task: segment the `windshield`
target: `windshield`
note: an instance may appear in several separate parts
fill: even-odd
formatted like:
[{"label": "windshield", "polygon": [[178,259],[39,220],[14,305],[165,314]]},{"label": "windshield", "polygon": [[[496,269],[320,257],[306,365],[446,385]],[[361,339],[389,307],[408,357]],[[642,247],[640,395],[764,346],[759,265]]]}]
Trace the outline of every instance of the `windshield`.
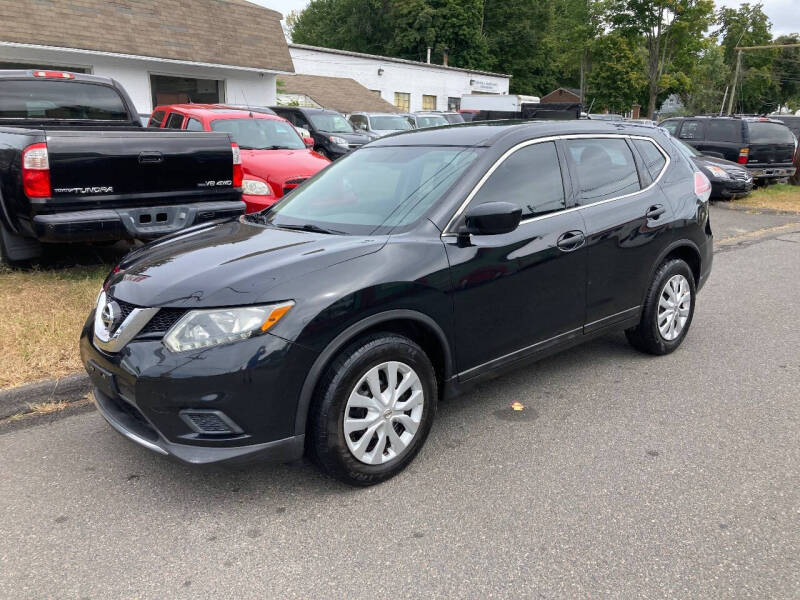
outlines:
[{"label": "windshield", "polygon": [[417,115],[417,124],[419,128],[433,127],[445,125],[449,125],[448,121],[444,117],[440,115]]},{"label": "windshield", "polygon": [[672,140],[678,148],[690,157],[694,157],[703,156],[701,153],[691,146],[682,141],[678,139],[673,137]]},{"label": "windshield", "polygon": [[465,123],[465,121],[462,115],[457,113],[449,113],[442,116],[451,124]]},{"label": "windshield", "polygon": [[268,223],[280,227],[322,228],[333,232],[357,235],[368,235],[387,232],[394,228],[412,224],[425,214],[450,188],[476,159],[481,150],[461,147],[367,147],[337,161],[265,212],[258,215]]},{"label": "windshield", "polygon": [[783,124],[767,122],[756,122],[749,122],[749,131],[750,143],[757,144],[794,144],[794,137],[790,130]]},{"label": "windshield", "polygon": [[101,120],[128,121],[129,117],[121,97],[112,87],[106,85],[39,79],[32,80],[4,80],[0,86],[0,119],[42,119],[65,120]]},{"label": "windshield", "polygon": [[218,119],[211,122],[211,130],[229,133],[233,141],[237,143],[241,149],[250,150],[289,149],[305,149],[305,144],[296,131],[288,122],[269,119],[257,119],[249,118]]},{"label": "windshield", "polygon": [[353,133],[354,131],[349,122],[342,116],[338,114],[326,113],[310,114],[309,117],[315,128],[321,131],[336,133]]},{"label": "windshield", "polygon": [[397,115],[399,116],[374,116],[370,117],[373,130],[409,130],[412,128],[409,122],[404,117]]}]

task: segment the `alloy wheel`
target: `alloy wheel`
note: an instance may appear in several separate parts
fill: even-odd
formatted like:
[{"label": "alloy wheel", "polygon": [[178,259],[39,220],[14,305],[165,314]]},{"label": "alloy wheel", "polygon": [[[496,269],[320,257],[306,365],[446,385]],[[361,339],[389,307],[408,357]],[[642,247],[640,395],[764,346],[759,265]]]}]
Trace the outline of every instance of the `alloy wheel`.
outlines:
[{"label": "alloy wheel", "polygon": [[349,396],[344,412],[343,431],[348,448],[354,457],[361,462],[372,465],[386,464],[403,454],[416,435],[422,418],[424,406],[424,394],[421,381],[415,370],[403,362],[389,361],[373,367],[361,377]]},{"label": "alloy wheel", "polygon": [[691,290],[688,280],[681,273],[671,277],[661,290],[657,314],[657,323],[660,334],[666,341],[672,341],[678,338],[684,329],[689,318],[691,307]]}]

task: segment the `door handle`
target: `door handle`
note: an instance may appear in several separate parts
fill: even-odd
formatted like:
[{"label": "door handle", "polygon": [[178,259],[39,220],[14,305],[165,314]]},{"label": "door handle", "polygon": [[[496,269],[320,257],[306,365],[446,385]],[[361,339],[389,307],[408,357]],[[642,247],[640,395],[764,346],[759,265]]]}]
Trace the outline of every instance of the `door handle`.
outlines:
[{"label": "door handle", "polygon": [[662,204],[658,204],[650,207],[646,213],[646,217],[649,219],[657,219],[666,212],[666,208]]},{"label": "door handle", "polygon": [[163,162],[164,158],[162,152],[152,151],[148,152],[146,151],[140,153],[138,157],[139,164],[157,164]]},{"label": "door handle", "polygon": [[573,230],[564,233],[557,239],[557,246],[562,250],[566,252],[574,251],[581,247],[585,241],[585,236],[583,232],[578,230]]}]

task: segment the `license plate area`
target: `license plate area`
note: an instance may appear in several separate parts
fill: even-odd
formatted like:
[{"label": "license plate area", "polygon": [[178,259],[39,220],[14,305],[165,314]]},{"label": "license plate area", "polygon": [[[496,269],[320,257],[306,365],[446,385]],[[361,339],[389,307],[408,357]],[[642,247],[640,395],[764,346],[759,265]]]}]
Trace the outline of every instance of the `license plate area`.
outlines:
[{"label": "license plate area", "polygon": [[114,397],[119,397],[119,392],[114,374],[100,366],[93,360],[89,360],[86,367],[89,377],[92,382],[100,391],[109,396]]}]

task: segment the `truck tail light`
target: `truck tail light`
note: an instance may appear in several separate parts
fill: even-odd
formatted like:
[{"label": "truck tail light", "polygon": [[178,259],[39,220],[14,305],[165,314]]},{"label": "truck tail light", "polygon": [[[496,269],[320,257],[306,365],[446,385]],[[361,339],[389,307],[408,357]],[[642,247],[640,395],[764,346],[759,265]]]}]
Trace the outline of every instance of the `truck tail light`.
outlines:
[{"label": "truck tail light", "polygon": [[694,174],[694,185],[695,193],[702,202],[707,202],[710,197],[712,187],[708,178],[702,172],[696,171]]},{"label": "truck tail light", "polygon": [[72,73],[57,71],[50,71],[39,70],[32,72],[35,77],[49,78],[68,79],[74,79],[74,75]]},{"label": "truck tail light", "polygon": [[22,155],[22,174],[23,188],[27,197],[32,198],[45,198],[51,196],[51,189],[48,152],[46,143],[39,143],[28,146],[24,149]]},{"label": "truck tail light", "polygon": [[748,162],[749,156],[749,148],[741,148],[739,154],[739,155],[737,160],[738,164],[745,164]]},{"label": "truck tail light", "polygon": [[231,145],[233,157],[233,187],[242,187],[243,183],[243,170],[241,158],[240,149],[237,143],[232,143]]}]

